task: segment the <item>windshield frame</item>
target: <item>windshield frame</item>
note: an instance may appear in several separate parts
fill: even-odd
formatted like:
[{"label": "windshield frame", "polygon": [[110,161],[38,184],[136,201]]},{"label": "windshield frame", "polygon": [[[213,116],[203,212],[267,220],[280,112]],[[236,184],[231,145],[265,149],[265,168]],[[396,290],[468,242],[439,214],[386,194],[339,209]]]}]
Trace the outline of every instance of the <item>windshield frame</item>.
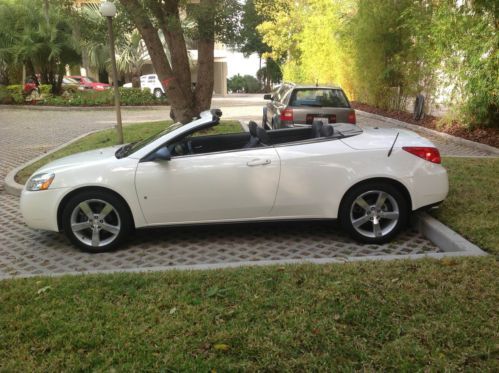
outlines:
[{"label": "windshield frame", "polygon": [[[115,156],[118,158],[122,158],[127,157],[132,154],[136,152],[158,139],[167,134],[181,127],[183,123],[177,122],[171,124],[166,128],[164,130],[157,133],[147,138],[140,140],[140,141],[127,144],[121,147],[116,151]],[[120,152],[126,146],[129,146],[121,155]]]},{"label": "windshield frame", "polygon": [[156,150],[168,141],[169,141],[180,136],[184,136],[189,133],[194,132],[202,128],[207,128],[218,124],[223,113],[218,109],[212,109],[201,112],[199,118],[193,118],[193,121],[183,125],[175,126],[171,125],[163,131],[146,139],[151,141],[143,141],[143,147],[133,146],[133,151],[127,152],[127,157],[140,160]]}]

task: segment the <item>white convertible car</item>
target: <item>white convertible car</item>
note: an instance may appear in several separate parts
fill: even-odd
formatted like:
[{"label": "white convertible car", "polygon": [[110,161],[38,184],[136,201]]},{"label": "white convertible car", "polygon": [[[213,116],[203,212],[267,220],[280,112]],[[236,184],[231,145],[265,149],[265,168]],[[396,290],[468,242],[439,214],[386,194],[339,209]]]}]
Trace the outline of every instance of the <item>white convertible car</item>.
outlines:
[{"label": "white convertible car", "polygon": [[362,129],[355,125],[342,123],[332,125],[315,122],[310,128],[296,128],[267,131],[251,122],[249,132],[218,135],[203,135],[203,131],[218,124],[221,116],[220,109],[202,112],[199,119],[185,125],[173,124],[157,135],[137,143],[85,152],[57,160],[41,168],[28,181],[21,197],[21,211],[29,227],[54,231],[63,231],[75,245],[88,252],[100,252],[116,248],[134,228],[205,223],[266,221],[304,219],[338,219],[352,237],[363,242],[377,244],[391,239],[406,223],[412,211],[437,205],[444,200],[448,191],[447,171],[440,165],[440,154],[431,142],[409,131],[392,129]]}]

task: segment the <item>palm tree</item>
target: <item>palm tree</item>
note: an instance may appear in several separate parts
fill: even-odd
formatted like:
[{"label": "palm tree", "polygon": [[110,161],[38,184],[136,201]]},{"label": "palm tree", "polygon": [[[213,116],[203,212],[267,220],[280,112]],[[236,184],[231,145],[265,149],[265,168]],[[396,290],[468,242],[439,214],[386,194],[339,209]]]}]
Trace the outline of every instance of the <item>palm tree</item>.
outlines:
[{"label": "palm tree", "polygon": [[[13,63],[27,65],[30,74],[35,72],[40,73],[42,83],[51,84],[53,93],[57,93],[61,90],[62,79],[66,65],[78,63],[80,59],[78,48],[72,35],[72,29],[62,9],[53,7],[42,9],[41,3],[28,0],[22,0],[17,2],[5,3],[0,14],[0,24],[4,25],[1,32],[2,46],[0,46],[0,58],[7,59]],[[42,18],[46,22],[39,22]],[[5,30],[8,26],[9,30]]]},{"label": "palm tree", "polygon": [[144,43],[142,40],[141,36],[137,30],[133,30],[133,33],[125,34],[123,39],[116,49],[117,57],[117,67],[120,72],[131,74],[132,80],[132,86],[135,88],[140,88],[140,77],[143,67],[147,61],[147,51]]}]

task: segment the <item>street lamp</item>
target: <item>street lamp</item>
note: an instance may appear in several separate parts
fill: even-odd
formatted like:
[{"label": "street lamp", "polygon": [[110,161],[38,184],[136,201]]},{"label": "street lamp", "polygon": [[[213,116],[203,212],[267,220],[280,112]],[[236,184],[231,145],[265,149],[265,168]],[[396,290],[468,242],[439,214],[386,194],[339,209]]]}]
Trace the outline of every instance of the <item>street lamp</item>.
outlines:
[{"label": "street lamp", "polygon": [[122,121],[121,117],[120,100],[120,96],[118,86],[118,77],[115,54],[115,45],[113,27],[112,21],[114,16],[116,15],[116,6],[112,3],[108,1],[104,1],[100,6],[100,12],[103,16],[107,18],[108,22],[109,44],[111,57],[113,80],[115,102],[116,116],[117,122],[116,127],[118,139],[118,144],[123,144],[124,141],[123,136]]}]

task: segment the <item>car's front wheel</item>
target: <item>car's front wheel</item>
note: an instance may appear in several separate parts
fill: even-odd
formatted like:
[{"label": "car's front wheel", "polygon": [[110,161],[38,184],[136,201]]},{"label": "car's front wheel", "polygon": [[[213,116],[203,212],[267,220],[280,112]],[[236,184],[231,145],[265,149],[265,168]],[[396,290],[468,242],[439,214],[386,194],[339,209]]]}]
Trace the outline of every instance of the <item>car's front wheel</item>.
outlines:
[{"label": "car's front wheel", "polygon": [[62,223],[63,229],[70,241],[84,251],[95,253],[109,251],[119,246],[129,234],[132,229],[132,219],[128,210],[122,201],[116,196],[111,193],[103,191],[86,191],[72,197],[65,206],[62,215]]},{"label": "car's front wheel", "polygon": [[342,225],[347,232],[355,239],[364,243],[377,244],[385,243],[391,239],[406,225],[409,214],[409,209],[407,201],[399,190],[390,183],[376,182],[359,185],[348,192],[341,204],[339,217]]}]

